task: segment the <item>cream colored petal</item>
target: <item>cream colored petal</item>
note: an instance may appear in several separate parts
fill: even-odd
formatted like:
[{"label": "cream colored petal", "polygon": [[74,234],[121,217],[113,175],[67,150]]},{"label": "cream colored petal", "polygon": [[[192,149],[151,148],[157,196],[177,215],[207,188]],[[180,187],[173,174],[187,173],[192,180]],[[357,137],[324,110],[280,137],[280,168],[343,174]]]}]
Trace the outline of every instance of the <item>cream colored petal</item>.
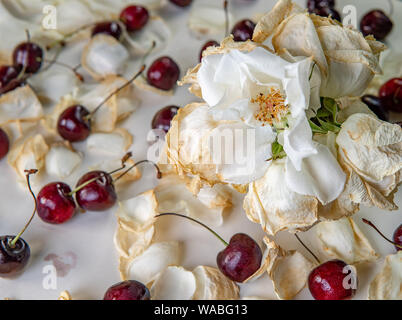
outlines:
[{"label": "cream colored petal", "polygon": [[155,280],[158,275],[170,266],[180,265],[181,261],[182,250],[178,241],[171,241],[169,242],[159,242],[151,244],[142,254],[133,259],[129,265],[127,273],[129,279],[134,279],[148,285]]},{"label": "cream colored petal", "polygon": [[402,300],[402,251],[398,251],[398,253],[392,255],[388,255],[385,259],[382,269],[376,276],[370,284],[369,289],[368,300]]},{"label": "cream colored petal", "polygon": [[131,147],[133,138],[131,134],[127,130],[122,128],[119,128],[109,133],[94,133],[89,136],[87,140],[87,146],[88,150],[98,153],[106,154],[110,154],[116,156],[123,156],[128,150]]},{"label": "cream colored petal", "polygon": [[134,82],[135,85],[139,88],[145,91],[147,91],[163,96],[173,96],[174,94],[174,89],[170,90],[162,90],[150,85],[144,77],[138,77]]},{"label": "cream colored petal", "polygon": [[40,119],[43,115],[43,110],[42,105],[33,91],[29,86],[23,86],[25,87],[20,87],[12,91],[0,96],[0,124],[11,122],[17,120],[36,120]]},{"label": "cream colored petal", "polygon": [[153,225],[147,229],[136,232],[130,228],[125,226],[124,221],[118,221],[118,227],[114,237],[114,243],[118,252],[122,258],[129,259],[135,258],[147,249],[151,243],[155,231]]},{"label": "cream colored petal", "polygon": [[295,231],[307,229],[317,222],[318,201],[315,197],[301,195],[291,191],[286,185],[284,180],[285,170],[285,162],[277,160],[273,162],[267,171],[264,177],[250,184],[248,193],[244,200],[243,206],[250,220],[261,224],[266,233],[273,235],[280,231],[285,230]]},{"label": "cream colored petal", "polygon": [[171,266],[164,270],[155,280],[150,290],[150,293],[153,300],[191,300],[195,294],[196,288],[196,282],[195,277],[192,272],[188,271],[181,267]]},{"label": "cream colored petal", "polygon": [[[118,180],[115,180],[115,186],[117,190],[121,187],[124,187],[125,184],[139,180],[141,177],[141,173],[137,166],[135,167],[128,172]],[[100,163],[90,167],[90,170],[99,170],[107,172],[111,172],[122,166],[121,159],[115,159],[113,160],[106,160]],[[130,159],[125,162],[127,169],[131,167],[136,163],[134,159]],[[123,170],[112,174],[113,179],[116,179],[125,171]]]},{"label": "cream colored petal", "polygon": [[237,300],[239,297],[239,288],[237,284],[226,277],[217,269],[215,268],[204,266],[197,266],[193,271],[196,281],[196,290],[193,299],[196,300]]},{"label": "cream colored petal", "polygon": [[323,257],[328,260],[331,259],[339,259],[346,262],[348,264],[356,264],[364,262],[370,262],[375,261],[378,257],[378,255],[360,229],[351,218],[344,218],[337,221],[320,222],[315,228],[315,233],[318,241],[316,242]]},{"label": "cream colored petal", "polygon": [[117,40],[114,37],[102,34],[99,34],[91,39],[85,47],[82,54],[81,63],[84,69],[96,80],[102,80],[107,76],[121,74],[125,68],[129,58],[129,53],[125,47]]},{"label": "cream colored petal", "polygon": [[81,164],[82,160],[81,156],[76,152],[64,146],[55,145],[51,147],[46,157],[46,170],[48,174],[56,176],[60,178],[65,178],[71,175],[74,170]]}]

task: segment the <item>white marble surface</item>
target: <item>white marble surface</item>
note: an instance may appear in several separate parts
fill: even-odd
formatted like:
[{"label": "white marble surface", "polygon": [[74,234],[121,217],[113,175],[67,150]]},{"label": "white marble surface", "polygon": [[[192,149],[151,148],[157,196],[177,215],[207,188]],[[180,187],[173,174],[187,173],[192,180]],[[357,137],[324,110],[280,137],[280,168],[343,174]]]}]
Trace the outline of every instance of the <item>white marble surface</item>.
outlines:
[{"label": "white marble surface", "polygon": [[[7,297],[14,299],[56,299],[62,290],[69,290],[75,299],[100,299],[108,287],[120,280],[117,268],[117,255],[113,242],[116,220],[113,209],[107,212],[79,214],[66,224],[57,226],[49,225],[36,218],[24,236],[31,246],[32,254],[30,262],[24,274],[13,280],[0,279],[0,299]],[[173,218],[166,218],[157,223],[157,238],[165,240],[181,240],[184,245],[184,257],[183,266],[190,269],[200,264],[215,266],[216,253],[222,249],[220,242],[204,230],[188,222]],[[30,215],[33,204],[27,193],[15,182],[16,175],[3,159],[0,163],[0,234],[14,234],[18,232]],[[370,219],[388,235],[392,235],[396,227],[401,223],[402,211],[388,212],[363,207],[359,213],[353,217],[366,234],[382,258],[376,263],[359,268],[359,288],[355,299],[366,299],[368,284],[379,269],[385,255],[394,253],[394,248],[383,240],[367,226],[360,222],[362,217]],[[142,102],[140,109],[123,125],[134,135],[134,144],[132,148],[136,159],[145,158],[148,145],[146,139],[154,113],[162,107],[171,104],[183,106],[195,100],[188,92],[186,88],[178,88],[175,95],[171,97],[162,97],[151,93],[139,92]],[[199,51],[206,38],[198,38],[191,34],[186,25],[189,9],[181,9],[170,5],[159,12],[168,21],[173,33],[173,38],[163,54],[171,55],[180,65],[182,74],[198,60]],[[249,221],[242,210],[241,197],[235,199],[235,209],[226,215],[224,225],[216,230],[227,240],[235,233],[244,231],[260,241],[263,236],[260,226]],[[275,1],[271,0],[239,1],[233,0],[231,8],[236,21],[269,10]],[[258,296],[276,300],[270,280],[266,275],[254,282],[241,286],[241,296]],[[47,266],[55,256],[68,266],[64,276],[57,278],[57,289],[44,289],[43,283]],[[383,10],[388,11],[388,2],[375,0],[337,0],[337,6],[340,10],[347,4],[356,5],[359,22],[361,16],[371,8],[380,6]],[[156,184],[152,169],[144,169],[144,179],[135,183],[119,197],[126,198],[152,188]],[[401,33],[402,9],[401,3],[396,3],[393,18],[395,25],[392,35],[388,39],[388,43],[402,53],[402,37]],[[85,162],[80,169],[66,181],[73,185],[79,176],[86,171],[89,166],[102,160],[102,156],[85,152]],[[300,247],[293,237],[286,233],[279,233],[276,238],[285,249],[299,249],[308,256],[306,251]],[[74,63],[78,61],[79,47],[66,51],[62,56],[63,61]],[[312,299],[307,288],[297,295],[297,299]],[[396,196],[397,205],[402,206],[402,190]],[[85,145],[77,145],[78,149],[85,151]],[[305,0],[295,1],[305,6]],[[47,177],[46,181],[51,181],[55,178]]]}]

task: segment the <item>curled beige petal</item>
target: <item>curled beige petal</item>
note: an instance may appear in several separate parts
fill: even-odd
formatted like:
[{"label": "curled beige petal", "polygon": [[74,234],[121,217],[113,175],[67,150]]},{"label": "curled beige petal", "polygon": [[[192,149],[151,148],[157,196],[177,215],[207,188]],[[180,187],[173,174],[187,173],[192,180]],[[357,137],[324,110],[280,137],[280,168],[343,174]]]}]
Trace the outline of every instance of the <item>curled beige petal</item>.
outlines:
[{"label": "curled beige petal", "polygon": [[194,274],[190,271],[188,271],[181,267],[172,266],[167,268],[161,273],[158,276],[155,280],[150,290],[150,293],[153,300],[191,300],[195,294],[196,288],[196,282]]},{"label": "curled beige petal", "polygon": [[135,85],[139,88],[145,91],[147,91],[163,96],[173,96],[174,94],[174,89],[170,90],[162,90],[150,85],[144,77],[138,77],[134,82]]},{"label": "curled beige petal", "polygon": [[69,291],[66,290],[61,292],[59,297],[58,300],[72,300],[71,293],[70,295]]},{"label": "curled beige petal", "polygon": [[272,162],[263,178],[250,183],[248,192],[243,203],[243,207],[246,212],[249,219],[254,222],[259,223],[268,234],[274,235],[278,232],[284,230],[296,231],[306,229],[317,223],[318,200],[311,196],[306,196],[295,193],[288,188],[283,178],[285,173],[285,162],[282,160]]},{"label": "curled beige petal", "polygon": [[20,138],[29,136],[30,133],[34,132],[38,124],[37,120],[16,120],[2,125],[1,127],[7,134],[11,145]]},{"label": "curled beige petal", "polygon": [[118,252],[122,258],[128,259],[133,258],[139,255],[148,248],[153,238],[154,232],[155,231],[153,225],[147,229],[136,232],[131,229],[125,225],[124,221],[119,220],[118,223],[118,227],[114,237],[114,243]]},{"label": "curled beige petal", "polygon": [[[124,170],[112,174],[112,177],[115,181],[115,186],[118,190],[122,185],[139,180],[141,177],[141,173],[137,166],[133,168],[123,176],[120,179],[116,180],[124,171]],[[121,167],[122,163],[121,164],[121,159],[115,159],[111,160],[107,160],[90,167],[90,170],[101,170],[106,172],[110,172],[115,170]],[[136,163],[134,159],[130,159],[125,162],[126,168],[132,167]]]},{"label": "curled beige petal", "polygon": [[351,218],[345,218],[335,221],[327,221],[319,223],[315,228],[315,232],[317,239],[316,243],[323,257],[328,260],[331,259],[339,259],[346,262],[348,264],[356,264],[364,262],[370,262],[374,261],[378,258],[378,254],[377,254],[364,234]]},{"label": "curled beige petal", "polygon": [[185,181],[174,175],[165,175],[159,182],[158,186],[154,190],[157,201],[159,205],[158,209],[160,213],[176,212],[193,218],[201,221],[209,225],[215,226],[219,226],[223,223],[223,219],[222,215],[226,205],[214,208],[210,208],[202,202],[187,189]]},{"label": "curled beige petal", "polygon": [[46,170],[48,174],[56,176],[60,178],[65,178],[71,175],[72,172],[81,164],[82,160],[81,156],[76,152],[70,149],[65,146],[59,145],[53,145],[46,156]]},{"label": "curled beige petal", "polygon": [[168,267],[171,266],[180,265],[181,261],[182,249],[179,242],[175,241],[171,241],[169,242],[159,242],[151,244],[142,254],[134,258],[129,265],[127,273],[129,279],[134,279],[148,285],[155,280],[156,277]]},{"label": "curled beige petal", "polygon": [[36,120],[40,119],[43,115],[43,110],[42,105],[36,95],[30,87],[26,85],[26,86],[18,88],[5,94],[0,96],[0,124],[8,123],[17,120]]},{"label": "curled beige petal", "polygon": [[239,293],[240,289],[236,283],[230,280],[219,271],[218,269],[206,266],[197,266],[193,271],[196,281],[196,290],[193,299],[196,300],[237,300],[239,297]]},{"label": "curled beige petal", "polygon": [[120,74],[123,72],[129,58],[129,54],[126,48],[116,39],[114,37],[103,34],[99,34],[91,39],[85,47],[82,54],[81,61],[82,66],[95,80],[102,80],[107,76]]},{"label": "curled beige petal", "polygon": [[154,218],[157,213],[158,204],[156,200],[155,194],[153,190],[151,190],[137,196],[133,198],[122,201],[119,202],[119,208],[116,213],[117,217],[128,227],[134,231],[139,232],[152,226],[154,222]]},{"label": "curled beige petal", "polygon": [[133,137],[127,130],[122,128],[119,128],[109,133],[102,133],[100,132],[91,134],[87,140],[87,146],[88,150],[99,153],[110,154],[116,156],[123,156],[128,150],[132,144]]},{"label": "curled beige petal", "polygon": [[8,154],[8,162],[13,169],[14,169],[21,180],[25,182],[25,175],[24,170],[36,169],[40,171],[44,168],[45,164],[45,159],[47,154],[49,150],[49,147],[42,135],[38,134],[28,137],[23,137],[15,142]]},{"label": "curled beige petal", "polygon": [[397,253],[392,255],[388,255],[385,259],[382,269],[376,276],[370,284],[369,289],[368,300],[402,300],[402,251],[398,251]]}]

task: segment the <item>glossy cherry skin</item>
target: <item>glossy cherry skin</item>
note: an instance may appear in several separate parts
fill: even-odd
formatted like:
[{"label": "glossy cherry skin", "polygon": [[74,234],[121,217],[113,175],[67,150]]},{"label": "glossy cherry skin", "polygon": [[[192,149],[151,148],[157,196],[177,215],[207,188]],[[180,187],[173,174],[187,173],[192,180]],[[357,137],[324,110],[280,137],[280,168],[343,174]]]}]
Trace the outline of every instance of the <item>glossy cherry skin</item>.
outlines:
[{"label": "glossy cherry skin", "polygon": [[105,34],[113,37],[117,39],[118,40],[120,40],[122,35],[122,30],[118,22],[112,21],[107,21],[105,22],[101,22],[95,25],[95,26],[92,31],[92,37],[98,34]]},{"label": "glossy cherry skin", "polygon": [[180,76],[180,71],[179,67],[175,61],[169,57],[165,56],[155,60],[149,68],[147,72],[147,80],[149,84],[159,89],[167,91],[173,89]]},{"label": "glossy cherry skin", "polygon": [[255,27],[255,23],[248,19],[246,19],[238,22],[233,28],[231,33],[233,34],[234,40],[235,41],[239,42],[244,41],[251,40],[252,38]]},{"label": "glossy cherry skin", "polygon": [[162,130],[166,133],[169,131],[171,124],[172,119],[177,115],[179,108],[179,107],[171,105],[163,108],[156,113],[152,121],[151,125],[152,129],[158,129]]},{"label": "glossy cherry skin", "polygon": [[65,140],[72,142],[76,142],[83,141],[89,136],[91,129],[91,123],[88,117],[90,113],[86,108],[80,105],[75,105],[66,109],[59,117],[57,126],[58,132]]},{"label": "glossy cherry skin", "polygon": [[21,69],[19,67],[9,66],[1,66],[0,69],[0,88],[3,88],[9,84],[11,80],[16,79],[20,73]]},{"label": "glossy cherry skin", "polygon": [[361,99],[363,103],[364,103],[369,107],[371,111],[375,113],[379,119],[385,121],[389,121],[389,114],[388,110],[384,108],[384,105],[382,99],[376,96],[372,95],[364,95]]},{"label": "glossy cherry skin", "polygon": [[17,241],[13,249],[10,245],[11,241],[16,237],[14,236],[0,236],[0,277],[12,277],[17,275],[24,269],[28,262],[30,257],[30,248],[28,244],[24,239],[20,238]]},{"label": "glossy cherry skin", "polygon": [[262,252],[259,246],[252,238],[245,234],[240,233],[234,235],[231,239],[229,245],[217,255],[217,264],[219,269],[225,276],[234,281],[241,283],[251,276],[260,268],[262,259]]},{"label": "glossy cherry skin", "polygon": [[178,6],[183,7],[189,6],[192,2],[192,0],[170,0],[170,2]]},{"label": "glossy cherry skin", "polygon": [[402,78],[393,78],[385,83],[380,89],[379,95],[383,102],[385,108],[389,109],[388,110],[401,113],[402,111]]},{"label": "glossy cherry skin", "polygon": [[137,5],[132,5],[127,7],[122,11],[120,15],[120,19],[125,25],[128,31],[132,32],[140,30],[146,25],[149,20],[149,14],[148,10],[144,7]]},{"label": "glossy cherry skin", "polygon": [[45,222],[52,224],[61,224],[66,222],[74,216],[76,208],[76,205],[73,198],[69,193],[71,192],[71,188],[66,184],[62,182],[55,182],[47,185],[42,188],[37,197],[37,212],[39,217]]},{"label": "glossy cherry skin", "polygon": [[[395,231],[393,237],[393,241],[399,245],[401,245],[402,247],[402,223]],[[399,251],[401,251],[402,249],[396,246],[394,247]]]},{"label": "glossy cherry skin", "polygon": [[393,27],[393,23],[383,11],[379,10],[374,10],[367,13],[362,19],[360,24],[360,28],[364,36],[372,35],[378,40],[384,40],[391,31]]},{"label": "glossy cherry skin", "polygon": [[9,150],[9,140],[8,136],[4,130],[0,128],[0,159],[3,159],[7,154]]},{"label": "glossy cherry skin", "polygon": [[137,281],[131,280],[127,280],[114,285],[108,289],[104,296],[103,300],[150,300],[150,293],[146,286],[141,283]]},{"label": "glossy cherry skin", "polygon": [[343,300],[348,299],[354,296],[356,289],[350,288],[344,288],[343,284],[345,277],[350,276],[350,271],[344,273],[344,269],[347,265],[346,263],[340,260],[332,260],[324,263],[312,270],[308,278],[308,283],[309,289],[314,299],[319,300]]},{"label": "glossy cherry skin", "polygon": [[206,42],[203,46],[200,52],[200,55],[199,60],[201,61],[203,56],[203,52],[208,48],[212,46],[219,46],[219,43],[218,42],[214,40],[209,40],[211,41]]},{"label": "glossy cherry skin", "polygon": [[77,188],[82,185],[86,182],[94,178],[98,178],[97,180],[90,183],[86,186],[79,190],[76,194],[76,200],[80,207],[86,210],[91,211],[104,211],[112,207],[117,201],[117,197],[112,178],[108,173],[101,171],[93,171],[86,174],[79,180],[77,184]]},{"label": "glossy cherry skin", "polygon": [[13,54],[13,66],[20,68],[26,72],[24,73],[34,73],[38,72],[42,65],[44,53],[42,48],[36,44],[32,42],[25,42],[20,44],[14,49]]},{"label": "glossy cherry skin", "polygon": [[326,8],[334,8],[335,6],[335,0],[308,0],[307,3],[307,7],[310,13],[315,13],[313,12],[317,9]]}]

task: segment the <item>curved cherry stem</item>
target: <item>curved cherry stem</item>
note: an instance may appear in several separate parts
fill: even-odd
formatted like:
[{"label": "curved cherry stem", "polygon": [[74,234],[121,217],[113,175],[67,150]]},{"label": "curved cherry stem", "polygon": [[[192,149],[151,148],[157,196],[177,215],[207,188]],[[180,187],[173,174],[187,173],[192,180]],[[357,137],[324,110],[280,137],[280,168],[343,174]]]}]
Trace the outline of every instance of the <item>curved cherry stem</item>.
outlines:
[{"label": "curved cherry stem", "polygon": [[77,65],[76,67],[72,67],[65,63],[54,60],[41,59],[38,61],[49,63],[50,66],[55,65],[57,65],[65,68],[69,70],[74,73],[75,76],[82,82],[84,82],[84,78],[81,74],[76,71],[80,66],[81,68],[81,64]]},{"label": "curved cherry stem", "polygon": [[315,259],[318,263],[319,264],[321,264],[320,260],[318,258],[304,243],[297,234],[294,234],[294,235],[301,244]]},{"label": "curved cherry stem", "polygon": [[60,40],[56,40],[48,45],[46,47],[47,50],[51,50],[55,45],[59,45],[63,47],[66,45],[66,41],[80,32],[91,27],[94,27],[97,23],[98,22],[94,22],[83,26],[67,34]]},{"label": "curved cherry stem", "polygon": [[128,86],[138,78],[144,71],[146,67],[147,66],[143,65],[142,66],[138,72],[129,80],[123,85],[118,88],[113,92],[110,94],[87,116],[89,120],[90,119],[91,119],[96,112],[110,99],[115,95]]},{"label": "curved cherry stem", "polygon": [[379,233],[381,237],[385,239],[388,242],[401,249],[402,249],[402,245],[398,244],[399,243],[394,242],[386,237],[372,222],[366,219],[362,218],[362,220],[363,222],[371,227]]},{"label": "curved cherry stem", "polygon": [[152,161],[148,160],[141,160],[130,167],[118,177],[113,181],[116,182],[124,176],[130,171],[134,168],[144,163],[148,163],[152,164],[155,168],[157,172],[157,178],[160,179],[162,178],[162,173],[158,165]]},{"label": "curved cherry stem", "polygon": [[26,36],[27,42],[28,43],[32,42],[31,41],[31,37],[30,33],[28,29],[25,29]]},{"label": "curved cherry stem", "polygon": [[224,4],[223,8],[224,6],[225,18],[225,37],[229,36],[229,20],[228,5],[228,1],[226,0],[224,2]]},{"label": "curved cherry stem", "polygon": [[207,229],[209,231],[216,237],[226,246],[230,245],[219,235],[219,234],[209,227],[203,223],[195,219],[188,216],[176,213],[161,213],[163,214],[156,215],[155,218],[166,216],[175,216],[187,219],[196,223]]},{"label": "curved cherry stem", "polygon": [[144,55],[141,60],[141,64],[144,65],[145,65],[145,62],[148,57],[152,52],[156,46],[156,41],[153,41],[151,46],[148,50]]},{"label": "curved cherry stem", "polygon": [[35,195],[31,187],[30,180],[30,175],[35,174],[39,171],[35,169],[30,169],[32,170],[25,170],[27,183],[29,191],[31,194],[34,200],[35,204],[33,212],[29,220],[22,230],[14,238],[9,244],[10,248],[14,248],[17,242],[28,227],[32,221],[34,217],[37,210],[37,200]]}]

